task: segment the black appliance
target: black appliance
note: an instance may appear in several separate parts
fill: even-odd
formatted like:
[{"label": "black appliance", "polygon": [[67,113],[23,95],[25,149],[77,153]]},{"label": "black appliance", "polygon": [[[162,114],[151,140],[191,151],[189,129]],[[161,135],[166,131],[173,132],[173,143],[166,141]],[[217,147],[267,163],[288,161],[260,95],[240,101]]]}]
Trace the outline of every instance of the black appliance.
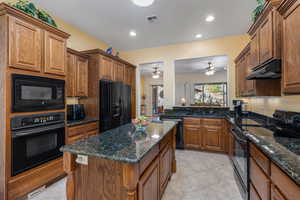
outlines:
[{"label": "black appliance", "polygon": [[274,60],[264,65],[254,69],[251,73],[247,78],[247,80],[265,79],[277,79],[281,78],[281,60]]},{"label": "black appliance", "polygon": [[32,76],[16,74],[12,74],[12,112],[29,112],[47,110],[60,109],[64,109],[65,105],[65,81],[63,80],[53,79],[41,77]]},{"label": "black appliance", "polygon": [[232,146],[230,152],[233,152],[230,156],[233,165],[234,173],[235,171],[234,176],[243,199],[246,200],[248,199],[248,190],[249,186],[248,177],[248,164],[249,154],[247,137],[246,136],[241,128],[237,126],[236,128],[231,129],[231,133],[234,137],[234,142]]},{"label": "black appliance", "polygon": [[244,102],[241,100],[233,100],[234,110],[234,117],[235,121],[237,124],[241,124],[242,122],[243,110],[242,110]]},{"label": "black appliance", "polygon": [[100,124],[100,133],[120,126],[121,125],[131,122],[131,85],[125,85],[120,82],[115,82],[108,80],[100,80],[100,96],[99,101],[100,107],[99,105],[100,110],[99,114]]},{"label": "black appliance", "polygon": [[67,120],[70,121],[82,120],[83,119],[86,117],[85,112],[84,105],[82,104],[70,104],[72,105],[67,105]]},{"label": "black appliance", "polygon": [[274,132],[275,136],[285,137],[296,138],[300,138],[300,113],[294,112],[284,111],[280,110],[276,110],[273,115],[273,125],[269,128]]},{"label": "black appliance", "polygon": [[12,141],[12,176],[14,176],[25,171],[62,156],[62,151],[61,153],[59,149],[65,144],[65,112],[58,112],[56,113],[51,113],[22,116],[15,117],[11,119]]},{"label": "black appliance", "polygon": [[162,121],[173,121],[177,122],[176,137],[176,149],[184,149],[184,135],[183,120],[178,118],[166,117],[161,116],[160,119]]}]

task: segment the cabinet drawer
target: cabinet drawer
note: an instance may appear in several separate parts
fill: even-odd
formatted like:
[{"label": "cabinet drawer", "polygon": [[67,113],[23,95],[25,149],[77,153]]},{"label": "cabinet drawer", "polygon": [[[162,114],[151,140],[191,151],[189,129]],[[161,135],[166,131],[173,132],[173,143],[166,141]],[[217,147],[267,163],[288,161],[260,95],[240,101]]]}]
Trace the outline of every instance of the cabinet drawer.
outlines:
[{"label": "cabinet drawer", "polygon": [[85,135],[84,134],[81,134],[77,135],[70,137],[67,138],[67,144],[70,144],[78,141],[85,138]]},{"label": "cabinet drawer", "polygon": [[156,157],[159,153],[159,148],[157,144],[152,150],[150,150],[140,162],[139,169],[140,167],[140,175],[143,174],[143,173],[145,170]]},{"label": "cabinet drawer", "polygon": [[193,125],[200,125],[200,122],[201,120],[197,118],[184,118],[184,124]]},{"label": "cabinet drawer", "polygon": [[252,157],[256,162],[262,169],[267,175],[270,175],[270,160],[257,148],[254,144],[250,144],[250,153]]},{"label": "cabinet drawer", "polygon": [[256,190],[252,184],[250,182],[250,200],[261,200],[261,199],[258,194]]},{"label": "cabinet drawer", "polygon": [[206,126],[207,125],[214,125],[221,126],[223,122],[223,120],[221,119],[202,119],[202,125]]},{"label": "cabinet drawer", "polygon": [[88,137],[96,135],[100,132],[99,131],[98,129],[91,131],[87,133],[86,137]]},{"label": "cabinet drawer", "polygon": [[299,200],[300,194],[300,187],[295,183],[294,183],[292,179],[288,177],[285,173],[274,164],[272,162],[271,167],[271,177],[272,181],[278,188],[285,197],[289,200]]},{"label": "cabinet drawer", "polygon": [[92,122],[94,123],[90,123],[82,125],[72,127],[68,128],[68,137],[75,136],[81,134],[85,134],[90,131],[92,131],[98,129],[98,123],[96,122]]},{"label": "cabinet drawer", "polygon": [[257,192],[261,198],[261,199],[266,200],[270,199],[270,181],[263,171],[260,168],[251,157],[250,160],[250,178],[251,182],[254,186],[256,188]]}]

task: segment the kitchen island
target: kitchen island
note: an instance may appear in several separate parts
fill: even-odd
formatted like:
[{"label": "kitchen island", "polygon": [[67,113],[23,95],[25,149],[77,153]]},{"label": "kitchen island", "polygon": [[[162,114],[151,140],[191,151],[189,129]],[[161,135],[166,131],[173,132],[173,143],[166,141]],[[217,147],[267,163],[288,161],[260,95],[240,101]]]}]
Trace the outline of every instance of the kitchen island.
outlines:
[{"label": "kitchen island", "polygon": [[64,152],[64,169],[67,174],[67,200],[100,200],[104,199],[109,200],[157,200],[161,198],[172,174],[176,172],[175,146],[176,146],[175,136],[176,130],[176,123],[171,121],[153,122],[149,124],[144,132],[136,132],[135,127],[131,124],[124,125],[120,127],[86,139],[65,146],[60,149]]}]

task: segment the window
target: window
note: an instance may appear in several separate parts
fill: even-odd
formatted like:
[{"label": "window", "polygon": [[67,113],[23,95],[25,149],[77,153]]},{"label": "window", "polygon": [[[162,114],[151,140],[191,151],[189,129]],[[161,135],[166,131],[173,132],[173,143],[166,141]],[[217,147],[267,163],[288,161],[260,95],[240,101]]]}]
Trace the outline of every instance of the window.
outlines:
[{"label": "window", "polygon": [[227,83],[222,82],[220,83],[205,83],[195,84],[194,87],[194,105],[201,106],[226,106],[227,104]]}]

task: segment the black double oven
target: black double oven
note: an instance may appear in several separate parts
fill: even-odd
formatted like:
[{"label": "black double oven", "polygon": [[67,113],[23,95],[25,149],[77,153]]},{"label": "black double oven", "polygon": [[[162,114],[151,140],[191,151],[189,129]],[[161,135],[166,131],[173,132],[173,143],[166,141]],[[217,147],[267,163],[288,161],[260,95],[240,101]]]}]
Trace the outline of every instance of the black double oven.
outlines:
[{"label": "black double oven", "polygon": [[[47,111],[63,109],[65,108],[65,81],[62,80],[16,74],[12,74],[12,96],[11,109],[12,113],[20,113],[24,112],[24,115],[18,115],[17,117],[11,118],[11,122],[12,166],[12,176],[16,175],[62,156],[62,154],[59,149],[65,144],[65,112],[47,112]],[[39,114],[34,114],[26,115],[25,112],[35,112],[39,110]],[[44,113],[40,111],[45,111]]]}]

